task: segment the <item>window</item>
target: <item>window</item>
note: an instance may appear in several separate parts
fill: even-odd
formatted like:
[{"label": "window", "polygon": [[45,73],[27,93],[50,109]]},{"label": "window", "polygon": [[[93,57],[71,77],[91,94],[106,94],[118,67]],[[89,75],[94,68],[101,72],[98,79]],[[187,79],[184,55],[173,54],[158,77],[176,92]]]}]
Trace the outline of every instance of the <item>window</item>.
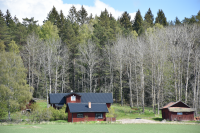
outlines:
[{"label": "window", "polygon": [[103,113],[97,113],[96,112],[95,117],[99,119],[103,118]]},{"label": "window", "polygon": [[177,115],[183,115],[183,113],[181,112],[177,112]]},{"label": "window", "polygon": [[83,118],[83,113],[77,113],[77,118]]},{"label": "window", "polygon": [[74,96],[71,96],[71,101],[76,101],[76,96],[72,95]]}]

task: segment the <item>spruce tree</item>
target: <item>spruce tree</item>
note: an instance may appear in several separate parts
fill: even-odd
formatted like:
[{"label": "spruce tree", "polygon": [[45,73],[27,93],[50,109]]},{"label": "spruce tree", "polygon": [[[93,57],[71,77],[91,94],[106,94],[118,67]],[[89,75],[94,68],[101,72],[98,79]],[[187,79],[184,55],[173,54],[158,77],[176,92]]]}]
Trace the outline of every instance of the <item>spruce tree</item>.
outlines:
[{"label": "spruce tree", "polygon": [[39,21],[35,20],[34,21],[34,17],[30,18],[31,19],[27,18],[23,18],[23,23],[22,21],[23,25],[27,28],[27,34],[29,34],[33,32],[36,33],[38,32],[38,27],[37,22]]},{"label": "spruce tree", "polygon": [[200,23],[200,11],[199,11],[196,16],[197,23]]},{"label": "spruce tree", "polygon": [[128,30],[132,30],[132,24],[130,20],[131,20],[131,16],[125,11],[122,15],[119,21],[120,21],[120,23],[126,30],[130,29]]},{"label": "spruce tree", "polygon": [[59,37],[62,37],[63,35],[62,29],[63,29],[66,22],[66,18],[65,18],[62,10],[61,9],[59,16],[59,20],[57,24],[57,26],[59,30]]},{"label": "spruce tree", "polygon": [[78,15],[75,7],[73,6],[72,6],[69,11],[69,14],[67,18],[69,19],[71,23],[73,23],[77,22]]},{"label": "spruce tree", "polygon": [[180,25],[181,23],[181,21],[177,18],[179,17],[176,17],[174,23],[176,25]]},{"label": "spruce tree", "polygon": [[148,23],[149,23],[150,27],[153,27],[154,15],[152,13],[150,7],[145,15],[144,20],[145,21]]},{"label": "spruce tree", "polygon": [[6,24],[5,18],[1,10],[0,11],[0,40],[4,41],[4,45],[5,43],[7,45],[10,41],[10,35],[9,30]]},{"label": "spruce tree", "polygon": [[50,11],[47,17],[47,21],[46,19],[43,23],[46,23],[44,22],[49,21],[55,25],[57,25],[57,24],[59,20],[59,15],[55,7],[53,6],[52,10]]},{"label": "spruce tree", "polygon": [[88,14],[86,10],[83,6],[84,5],[82,5],[80,10],[79,10],[77,14],[78,18],[77,18],[79,23],[82,25],[88,22],[88,16],[87,18]]},{"label": "spruce tree", "polygon": [[[141,31],[142,27],[143,20],[141,15],[140,10],[138,10],[135,17],[133,26],[133,30],[135,30],[139,35],[139,29]],[[141,33],[141,32],[140,32],[140,33]]]},{"label": "spruce tree", "polygon": [[167,20],[164,13],[160,8],[157,14],[157,16],[155,22],[156,23],[158,23],[164,26],[167,26],[168,22],[167,24]]}]

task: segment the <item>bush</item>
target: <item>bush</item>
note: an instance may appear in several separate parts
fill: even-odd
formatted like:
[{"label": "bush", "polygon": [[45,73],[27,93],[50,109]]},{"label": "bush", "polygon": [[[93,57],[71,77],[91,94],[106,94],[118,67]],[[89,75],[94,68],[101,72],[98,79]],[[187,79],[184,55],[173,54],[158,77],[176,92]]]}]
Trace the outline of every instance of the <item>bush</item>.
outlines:
[{"label": "bush", "polygon": [[52,107],[48,108],[51,110],[52,114],[51,120],[66,120],[68,115],[66,112],[65,114],[66,106],[65,104],[60,110],[55,109]]},{"label": "bush", "polygon": [[106,113],[106,117],[116,117],[115,111],[113,107],[109,107],[111,108],[108,108],[109,113]]},{"label": "bush", "polygon": [[66,108],[66,104],[64,104],[64,106],[58,111],[60,112],[59,115],[60,115],[59,119],[62,120],[66,120],[68,116],[68,113],[65,112]]},{"label": "bush", "polygon": [[7,106],[4,102],[0,102],[0,119],[5,117],[7,114],[7,110],[8,112]]}]

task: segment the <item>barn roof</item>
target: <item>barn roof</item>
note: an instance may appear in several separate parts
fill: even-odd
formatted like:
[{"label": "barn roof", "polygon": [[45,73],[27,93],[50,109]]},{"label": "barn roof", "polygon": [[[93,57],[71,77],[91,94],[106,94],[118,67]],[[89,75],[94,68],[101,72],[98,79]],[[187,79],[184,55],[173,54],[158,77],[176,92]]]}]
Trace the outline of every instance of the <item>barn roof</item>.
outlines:
[{"label": "barn roof", "polygon": [[[76,94],[81,96],[81,103],[88,103],[89,101],[93,103],[113,103],[112,94],[110,93],[74,93],[72,94]],[[52,93],[50,94],[49,95],[49,99],[50,99],[49,103],[52,104],[62,104],[66,103],[65,95],[66,96],[68,96],[73,93]]]},{"label": "barn roof", "polygon": [[90,112],[108,112],[108,111],[107,107],[105,103],[91,103],[91,108],[88,108],[88,103],[68,103],[68,106],[71,113],[75,113]]},{"label": "barn roof", "polygon": [[171,102],[169,103],[162,108],[162,109],[167,108],[173,105],[175,102]]},{"label": "barn roof", "polygon": [[178,103],[180,102],[181,103],[185,106],[189,108],[190,108],[188,105],[181,101],[176,101],[178,102],[171,102],[166,105],[162,108],[161,107],[161,111],[163,109],[169,108],[168,109],[173,106],[174,106]]},{"label": "barn roof", "polygon": [[194,112],[196,110],[192,108],[187,108],[179,107],[170,107],[169,110],[171,112]]}]

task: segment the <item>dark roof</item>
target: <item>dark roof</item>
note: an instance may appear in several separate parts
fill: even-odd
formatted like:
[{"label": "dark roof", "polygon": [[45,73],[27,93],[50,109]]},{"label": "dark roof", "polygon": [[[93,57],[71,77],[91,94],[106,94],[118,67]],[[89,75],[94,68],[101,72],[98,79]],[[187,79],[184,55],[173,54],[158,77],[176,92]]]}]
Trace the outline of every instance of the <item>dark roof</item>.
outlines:
[{"label": "dark roof", "polygon": [[[113,93],[73,93],[76,94],[81,95],[81,103],[89,103],[87,102],[96,103],[113,103],[112,94]],[[72,93],[52,93],[50,94],[49,95],[50,99],[49,103],[51,104],[60,103],[60,104],[62,103],[66,103],[66,99],[65,96],[67,96]]]},{"label": "dark roof", "polygon": [[55,104],[56,107],[63,107],[64,103],[60,104]]},{"label": "dark roof", "polygon": [[72,94],[77,94],[75,95],[82,96],[80,94],[74,92],[70,93],[66,93],[68,94],[64,96],[66,97]]},{"label": "dark roof", "polygon": [[50,98],[49,102],[50,104],[59,103],[66,103],[66,100],[64,96],[68,94],[69,93],[50,93],[49,96],[49,100]]},{"label": "dark roof", "polygon": [[91,108],[88,108],[88,103],[68,103],[68,106],[71,113],[88,112],[108,112],[108,111],[107,107],[105,103],[91,103]]}]

